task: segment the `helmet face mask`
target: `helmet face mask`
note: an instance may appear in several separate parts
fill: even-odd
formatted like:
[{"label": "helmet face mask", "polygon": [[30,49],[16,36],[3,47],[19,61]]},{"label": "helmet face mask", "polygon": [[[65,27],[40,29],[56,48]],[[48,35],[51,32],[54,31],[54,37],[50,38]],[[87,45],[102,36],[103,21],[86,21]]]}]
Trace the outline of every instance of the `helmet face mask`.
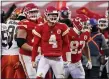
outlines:
[{"label": "helmet face mask", "polygon": [[58,13],[54,13],[53,15],[52,13],[47,15],[47,20],[52,23],[54,23],[58,21],[59,19],[58,15],[59,17]]},{"label": "helmet face mask", "polygon": [[106,29],[108,26],[108,20],[107,20],[103,18],[102,18],[98,20],[98,27],[102,30]]},{"label": "helmet face mask", "polygon": [[40,17],[40,13],[38,7],[32,3],[28,4],[24,7],[23,13],[26,15],[26,18],[32,20],[36,20]]},{"label": "helmet face mask", "polygon": [[40,13],[39,10],[28,10],[30,11],[26,12],[27,18],[33,20],[35,20],[39,18],[40,17]]},{"label": "helmet face mask", "polygon": [[83,26],[81,32],[86,32],[86,31],[90,32],[91,28],[90,23],[89,25],[89,21],[85,21],[87,22],[83,22],[82,25]]},{"label": "helmet face mask", "polygon": [[51,6],[50,6],[46,9],[45,14],[45,16],[48,22],[50,23],[54,23],[58,22],[59,18],[59,13],[55,7]]}]

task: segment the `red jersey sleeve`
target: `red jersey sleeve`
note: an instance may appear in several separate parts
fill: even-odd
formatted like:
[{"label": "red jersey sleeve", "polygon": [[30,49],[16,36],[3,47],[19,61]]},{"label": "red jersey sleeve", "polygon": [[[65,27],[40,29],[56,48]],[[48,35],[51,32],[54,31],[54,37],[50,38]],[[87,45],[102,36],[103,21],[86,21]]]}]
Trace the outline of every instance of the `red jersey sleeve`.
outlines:
[{"label": "red jersey sleeve", "polygon": [[79,35],[76,31],[75,33],[75,29],[73,28],[69,28],[69,34],[68,32],[69,41],[71,41],[75,39],[75,38],[79,36]]},{"label": "red jersey sleeve", "polygon": [[36,26],[34,30],[32,31],[34,35],[34,40],[32,53],[32,61],[35,61],[35,59],[38,54],[37,50],[38,52],[39,43],[40,45],[41,33],[41,26],[37,25],[39,26]]},{"label": "red jersey sleeve", "polygon": [[18,23],[18,27],[16,28],[21,29],[27,30],[28,27],[27,26],[25,22],[27,20],[23,20]]},{"label": "red jersey sleeve", "polygon": [[109,37],[109,31],[105,31],[104,34],[105,38],[108,39]]},{"label": "red jersey sleeve", "polygon": [[86,42],[88,42],[89,39],[90,41],[90,32],[86,31],[88,32],[85,32],[85,34],[87,37],[85,38],[87,38]]},{"label": "red jersey sleeve", "polygon": [[64,61],[66,61],[66,52],[70,52],[69,39],[68,38],[69,28],[65,25],[63,25],[63,30],[62,35],[63,43],[62,47],[63,45],[63,55],[62,56]]}]

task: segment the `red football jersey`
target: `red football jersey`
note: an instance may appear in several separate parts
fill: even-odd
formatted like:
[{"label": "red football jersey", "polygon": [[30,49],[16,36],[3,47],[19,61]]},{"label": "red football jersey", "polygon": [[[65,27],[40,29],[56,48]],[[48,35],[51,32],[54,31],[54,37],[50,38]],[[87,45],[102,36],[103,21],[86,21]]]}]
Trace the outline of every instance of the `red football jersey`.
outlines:
[{"label": "red football jersey", "polygon": [[64,51],[68,51],[67,50],[69,51],[69,47],[68,45],[69,45],[67,33],[68,33],[68,28],[65,24],[59,23],[57,23],[53,26],[49,26],[47,22],[43,24],[40,24],[38,27],[37,25],[34,31],[33,29],[34,36],[35,34],[34,40],[34,44],[32,54],[32,61],[34,61],[36,56],[37,56],[37,49],[39,45],[39,42],[41,47],[41,53],[45,56],[52,57],[56,56],[54,57],[61,56],[64,49]]},{"label": "red football jersey", "polygon": [[39,17],[38,20],[38,24],[43,23],[44,23],[44,21],[43,17]]},{"label": "red football jersey", "polygon": [[109,30],[107,30],[105,31],[104,32],[105,39],[109,39]]},{"label": "red football jersey", "polygon": [[82,51],[85,46],[86,41],[87,42],[90,36],[90,33],[88,32],[81,33],[80,35],[77,35],[72,27],[71,29],[70,27],[69,36],[70,44],[71,58],[72,63],[75,63],[79,61],[80,59],[81,61]]},{"label": "red football jersey", "polygon": [[[26,19],[21,21],[18,23],[18,29],[22,29],[26,30],[27,34],[27,39],[26,37],[27,41],[27,45],[28,43],[31,47],[33,44],[33,42],[32,41],[34,36],[32,32],[32,31],[35,27],[37,23],[36,21],[36,23],[28,20]],[[20,49],[20,53],[26,55],[31,56],[31,52],[29,52],[25,50],[24,51],[21,47]]]}]

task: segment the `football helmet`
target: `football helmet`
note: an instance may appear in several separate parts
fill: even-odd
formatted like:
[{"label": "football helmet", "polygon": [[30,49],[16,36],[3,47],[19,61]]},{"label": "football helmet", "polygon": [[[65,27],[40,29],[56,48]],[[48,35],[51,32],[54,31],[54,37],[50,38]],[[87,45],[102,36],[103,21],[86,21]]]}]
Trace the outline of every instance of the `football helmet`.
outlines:
[{"label": "football helmet", "polygon": [[22,7],[20,8],[16,8],[12,13],[10,17],[10,19],[16,20],[18,17],[20,13],[21,15],[23,8]]},{"label": "football helmet", "polygon": [[54,23],[58,22],[59,18],[59,14],[58,10],[54,7],[52,6],[50,6],[46,8],[45,13],[46,20],[49,22]]},{"label": "football helmet", "polygon": [[23,13],[25,14],[27,19],[34,20],[38,19],[40,17],[40,13],[38,7],[34,4],[32,3],[27,4],[24,8]]},{"label": "football helmet", "polygon": [[76,29],[81,32],[85,32],[86,29],[89,29],[89,25],[88,27],[89,23],[89,19],[86,15],[80,14],[76,16],[73,18],[73,24]]},{"label": "football helmet", "polygon": [[71,12],[68,7],[62,7],[60,11],[60,14],[62,18],[70,18],[71,14]]},{"label": "football helmet", "polygon": [[100,18],[99,20],[98,18],[98,27],[102,30],[107,28],[108,26],[108,20],[104,18]]}]

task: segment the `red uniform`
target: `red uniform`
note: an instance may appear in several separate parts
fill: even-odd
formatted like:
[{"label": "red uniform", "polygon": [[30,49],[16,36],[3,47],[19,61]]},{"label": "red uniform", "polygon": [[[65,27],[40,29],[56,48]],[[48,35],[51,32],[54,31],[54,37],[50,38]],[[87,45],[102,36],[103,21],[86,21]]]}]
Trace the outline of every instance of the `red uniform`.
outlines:
[{"label": "red uniform", "polygon": [[58,57],[62,55],[62,51],[64,50],[65,51],[69,50],[68,41],[67,32],[68,34],[68,29],[66,25],[61,23],[57,23],[53,26],[48,26],[48,23],[44,23],[44,24],[37,26],[33,32],[35,34],[35,38],[34,41],[35,41],[34,43],[32,55],[32,61],[34,61],[36,56],[37,56],[37,50],[39,42],[41,46],[41,51],[44,56],[52,57],[56,56],[54,57]]},{"label": "red uniform", "polygon": [[[33,45],[32,38],[33,40],[33,36],[32,31],[36,25],[37,23],[36,21],[36,23],[28,20],[26,19],[24,20],[23,20],[20,22],[19,23],[18,29],[22,29],[26,30],[27,34],[27,45],[28,43],[31,47]],[[31,52],[26,51],[21,48],[20,49],[20,53],[26,55],[31,56]]]},{"label": "red uniform", "polygon": [[79,61],[80,59],[81,61],[82,51],[84,47],[86,42],[88,41],[90,34],[89,32],[85,32],[80,34],[81,35],[77,35],[73,29],[71,28],[70,27],[69,38],[70,42],[71,54],[71,59],[72,63],[75,63]]},{"label": "red uniform", "polygon": [[109,39],[109,31],[107,29],[105,32],[104,30],[104,35],[106,39]]}]

